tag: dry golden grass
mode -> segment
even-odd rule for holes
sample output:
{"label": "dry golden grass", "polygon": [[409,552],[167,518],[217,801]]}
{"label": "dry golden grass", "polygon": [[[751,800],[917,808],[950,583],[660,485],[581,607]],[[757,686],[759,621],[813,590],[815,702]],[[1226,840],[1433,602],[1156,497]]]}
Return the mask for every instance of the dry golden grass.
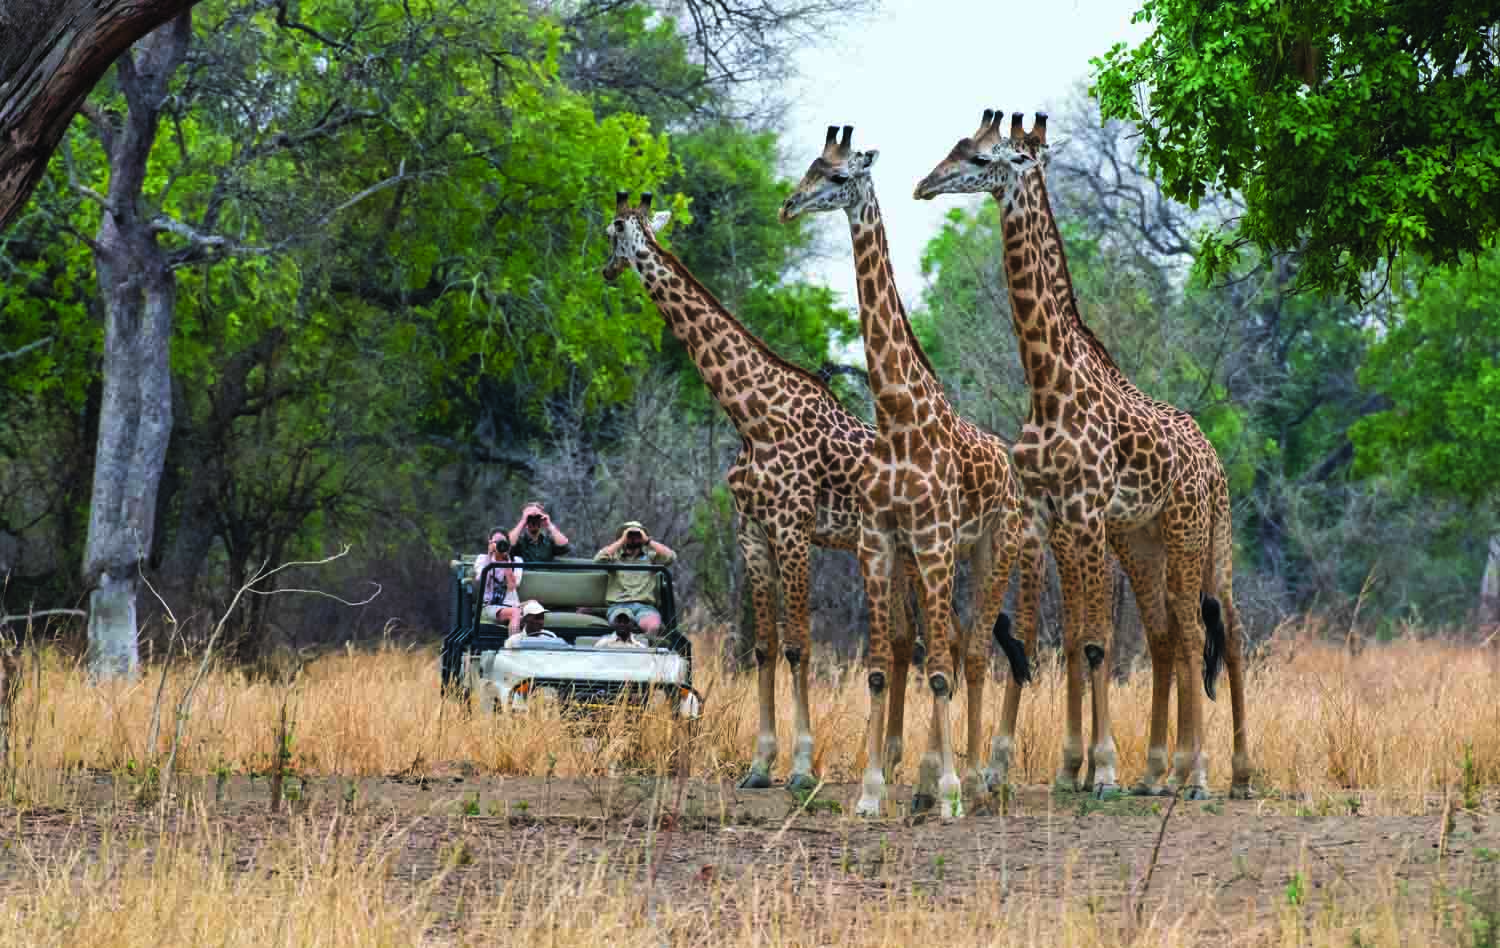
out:
{"label": "dry golden grass", "polygon": [[[94,946],[518,944],[880,946],[917,943],[1076,946],[1236,944],[1404,946],[1480,944],[1500,919],[1500,895],[1454,865],[1400,859],[1359,864],[1357,886],[1307,856],[1302,869],[1325,887],[1295,900],[1271,877],[1241,916],[1206,889],[1176,888],[1163,877],[1139,923],[1099,879],[1062,871],[1027,883],[986,869],[962,885],[934,886],[896,868],[877,880],[779,856],[743,858],[722,876],[696,877],[697,863],[678,866],[674,882],[647,881],[661,826],[616,826],[609,841],[590,848],[522,832],[487,837],[505,858],[473,861],[400,815],[314,811],[238,825],[208,811],[204,800],[187,794],[160,809],[125,806],[123,824],[75,805],[47,835],[36,829],[58,811],[0,816],[0,946],[89,944]],[[439,699],[433,649],[388,647],[319,657],[290,689],[214,669],[201,684],[185,725],[178,770],[197,774],[268,771],[283,701],[293,724],[293,767],[304,774],[390,775],[424,762],[470,761],[484,772],[569,778],[622,759],[660,772],[683,738],[664,716],[649,716],[641,730],[613,729],[602,746],[544,713],[470,716]],[[1490,651],[1415,640],[1348,651],[1286,635],[1257,659],[1249,679],[1253,750],[1266,789],[1315,795],[1356,787],[1381,793],[1398,809],[1435,791],[1495,783],[1500,772],[1500,711],[1493,699],[1500,662]],[[143,747],[158,686],[156,671],[134,684],[91,685],[75,665],[47,653],[27,658],[11,736],[21,801],[67,802],[69,771],[82,766],[118,771],[163,753],[172,733],[171,711],[193,677],[190,666],[168,670],[159,747]],[[747,765],[757,719],[753,676],[724,675],[712,659],[722,639],[699,641],[696,682],[709,701],[688,762],[694,775],[738,776]],[[814,718],[819,770],[831,781],[858,779],[866,701],[861,667],[823,657],[815,663]],[[1062,682],[1049,657],[1023,707],[1016,780],[1045,784],[1058,762]],[[1127,780],[1142,768],[1150,677],[1139,672],[1113,689],[1116,732]],[[1221,697],[1208,716],[1215,788],[1228,784],[1229,704]],[[915,677],[909,689],[907,748],[923,746],[931,700]],[[783,668],[780,712],[784,750],[790,730],[789,683]],[[993,681],[985,694],[992,728],[1004,686]],[[909,753],[901,780],[912,780],[916,755]],[[538,846],[519,859],[506,846]],[[736,846],[731,833],[708,845]]]}
{"label": "dry golden grass", "polygon": [[[1368,648],[1353,657],[1345,649],[1287,636],[1279,639],[1253,662],[1248,676],[1251,745],[1262,789],[1309,794],[1359,788],[1412,799],[1459,784],[1467,757],[1470,784],[1500,781],[1500,658],[1492,651],[1412,639]],[[183,773],[266,772],[272,761],[279,707],[288,700],[295,768],[306,774],[389,775],[421,762],[469,761],[485,772],[571,778],[599,765],[599,750],[563,727],[522,715],[467,715],[439,698],[435,649],[388,647],[327,655],[310,663],[293,689],[247,680],[232,671],[211,670],[195,695],[176,768]],[[39,773],[86,767],[113,770],[150,758],[143,744],[158,686],[156,670],[131,685],[92,686],[77,666],[48,653],[29,663],[15,709],[15,753]],[[699,641],[695,683],[708,699],[691,766],[696,775],[736,776],[748,766],[757,722],[754,676],[724,674],[715,659],[721,636]],[[831,781],[857,780],[863,766],[863,731],[868,699],[859,664],[816,659],[812,709],[818,771]],[[1013,780],[1028,784],[1049,782],[1060,758],[1064,683],[1048,654],[1037,682],[1023,699]],[[1144,669],[1113,688],[1111,700],[1124,780],[1143,770],[1151,681]],[[1221,678],[1219,702],[1207,705],[1211,785],[1221,791],[1229,782],[1230,719],[1226,685]],[[915,673],[908,690],[905,762],[897,780],[910,782],[929,727],[931,700]],[[615,749],[643,760],[660,760],[681,738],[658,718],[642,734]],[[195,670],[185,665],[168,671],[158,754],[165,750],[173,732],[171,711]],[[782,662],[778,690],[782,750],[778,774],[790,766],[790,679]],[[1004,683],[992,679],[985,692],[987,728],[996,724]],[[954,710],[956,737],[963,742],[962,693]]]}
{"label": "dry golden grass", "polygon": [[1373,868],[1370,889],[1296,901],[1272,893],[1274,908],[1239,916],[1216,911],[1211,900],[1190,895],[1157,902],[1132,925],[1126,911],[1109,911],[1065,874],[1046,895],[1015,893],[998,877],[948,891],[895,880],[857,892],[838,879],[809,880],[808,865],[757,866],[731,880],[709,879],[652,887],[641,871],[650,854],[641,841],[582,862],[557,852],[518,862],[507,875],[461,874],[456,857],[416,875],[397,870],[408,838],[398,825],[330,816],[288,820],[284,832],[245,857],[208,818],[188,813],[181,827],[100,840],[92,853],[19,849],[23,871],[0,903],[0,946],[88,945],[98,948],[197,946],[366,946],[435,944],[600,945],[649,948],[672,945],[886,946],[920,944],[1019,946],[1201,945],[1402,946],[1481,944],[1500,907],[1496,895],[1454,885],[1412,897],[1386,868]]}

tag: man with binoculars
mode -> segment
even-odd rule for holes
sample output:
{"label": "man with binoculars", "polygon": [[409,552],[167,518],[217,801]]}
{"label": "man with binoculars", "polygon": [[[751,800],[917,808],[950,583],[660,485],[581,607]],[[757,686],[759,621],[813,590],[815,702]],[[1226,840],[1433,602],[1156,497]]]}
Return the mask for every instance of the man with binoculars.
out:
{"label": "man with binoculars", "polygon": [[543,504],[533,500],[524,506],[520,519],[510,532],[509,538],[512,551],[525,562],[548,562],[559,556],[568,556],[571,551],[569,540],[552,522]]}
{"label": "man with binoculars", "polygon": [[[645,571],[616,571],[609,574],[606,598],[609,604],[605,618],[613,625],[620,614],[627,614],[645,635],[654,635],[660,628],[662,619],[656,605],[657,574]],[[640,521],[631,520],[624,523],[619,538],[599,551],[595,557],[595,561],[608,562],[668,565],[676,559],[674,551],[651,538]]]}

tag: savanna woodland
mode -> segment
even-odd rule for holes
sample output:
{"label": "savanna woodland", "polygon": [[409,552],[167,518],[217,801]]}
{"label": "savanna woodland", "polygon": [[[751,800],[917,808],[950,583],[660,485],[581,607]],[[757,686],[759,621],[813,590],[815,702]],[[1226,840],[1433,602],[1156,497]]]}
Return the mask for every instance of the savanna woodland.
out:
{"label": "savanna woodland", "polygon": [[[1080,316],[1139,389],[1192,415],[1228,472],[1234,527],[1234,600],[1246,642],[1257,802],[1076,801],[1045,791],[1062,744],[1061,581],[1048,553],[1035,677],[1023,701],[1010,787],[972,824],[869,824],[843,818],[864,764],[866,593],[854,554],[814,549],[811,587],[814,792],[733,791],[755,748],[754,610],[725,471],[742,442],[636,276],[603,280],[617,190],[652,192],[673,223],[656,236],[772,352],[822,378],[849,410],[873,422],[857,305],[811,277],[816,262],[848,257],[844,235],[776,219],[808,149],[785,135],[797,58],[817,36],[850,36],[883,11],[878,0],[8,0],[0,11],[0,779],[0,945],[481,942],[885,944],[942,938],[997,944],[1494,944],[1500,921],[1492,786],[1500,781],[1495,645],[1500,603],[1500,8],[1481,2],[1137,0],[1143,39],[1100,49],[1053,108],[1046,182]],[[648,716],[585,733],[554,717],[471,714],[438,693],[437,644],[451,626],[452,568],[537,499],[585,556],[637,518],[678,553],[672,570],[706,712],[692,731]],[[912,328],[958,413],[1011,441],[1031,400],[1010,315],[1000,211],[988,200],[953,204],[922,252],[923,286],[902,286]],[[1140,610],[1114,566],[1114,720],[1123,773],[1144,767],[1149,680]],[[1207,707],[1211,785],[1227,786],[1229,723],[1225,700]],[[920,674],[908,690],[908,748],[924,747],[930,697]],[[913,181],[881,181],[886,204],[905,199]],[[985,725],[998,716],[1003,682],[985,693]],[[882,143],[940,153],[948,142]]]}

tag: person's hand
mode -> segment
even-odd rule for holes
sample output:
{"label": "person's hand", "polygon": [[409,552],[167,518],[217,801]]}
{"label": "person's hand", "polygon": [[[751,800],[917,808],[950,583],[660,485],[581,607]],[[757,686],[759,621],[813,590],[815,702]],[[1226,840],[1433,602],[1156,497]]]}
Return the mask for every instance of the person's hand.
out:
{"label": "person's hand", "polygon": [[544,529],[550,528],[551,525],[550,520],[550,516],[544,512],[540,512],[541,520],[541,524]]}

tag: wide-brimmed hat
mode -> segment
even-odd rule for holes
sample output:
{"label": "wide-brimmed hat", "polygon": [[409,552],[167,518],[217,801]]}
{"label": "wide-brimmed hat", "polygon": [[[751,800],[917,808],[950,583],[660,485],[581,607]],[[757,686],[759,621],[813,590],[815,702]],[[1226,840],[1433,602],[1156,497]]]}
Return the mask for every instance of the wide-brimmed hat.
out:
{"label": "wide-brimmed hat", "polygon": [[536,599],[529,599],[522,605],[521,609],[522,615],[541,615],[547,612],[546,608]]}
{"label": "wide-brimmed hat", "polygon": [[624,523],[622,527],[622,532],[626,532],[632,529],[638,530],[644,534],[646,531],[644,526],[639,520],[629,520]]}

